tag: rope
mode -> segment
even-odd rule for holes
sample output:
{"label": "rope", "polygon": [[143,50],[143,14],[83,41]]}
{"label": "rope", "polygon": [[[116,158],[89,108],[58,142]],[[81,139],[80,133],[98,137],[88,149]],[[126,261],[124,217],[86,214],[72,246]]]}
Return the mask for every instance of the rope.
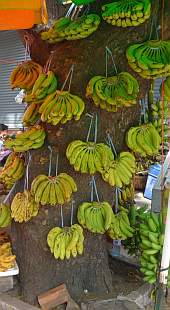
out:
{"label": "rope", "polygon": [[58,168],[59,158],[59,154],[57,152],[56,165],[56,177],[58,174]]}
{"label": "rope", "polygon": [[90,199],[92,203],[94,199],[94,189],[93,176],[92,178],[89,185],[91,186],[91,192]]}
{"label": "rope", "polygon": [[90,141],[89,140],[90,135],[93,121],[94,115],[90,114],[86,114],[87,116],[91,118],[89,127],[86,139],[86,142]]}
{"label": "rope", "polygon": [[117,156],[117,152],[112,140],[109,133],[107,135],[109,143],[110,146],[115,156],[116,158]]}
{"label": "rope", "polygon": [[47,61],[44,67],[44,73],[47,73],[50,69],[51,64],[53,56],[54,51],[51,51],[51,54],[47,60]]}
{"label": "rope", "polygon": [[108,75],[108,60],[110,55],[113,64],[114,70],[117,76],[118,70],[117,72],[117,68],[113,57],[113,55],[110,49],[106,46],[105,49],[105,74],[107,79]]}
{"label": "rope", "polygon": [[100,201],[97,189],[96,182],[94,176],[92,176],[92,180],[95,192],[98,203],[100,202]]}
{"label": "rope", "polygon": [[71,227],[73,225],[73,221],[74,209],[75,202],[76,201],[72,200],[71,205]]}
{"label": "rope", "polygon": [[60,209],[61,222],[61,226],[63,229],[64,225],[64,221],[63,214],[63,208],[61,204]]}
{"label": "rope", "polygon": [[98,126],[98,116],[96,113],[95,124],[95,130],[94,141],[96,144],[97,140]]}
{"label": "rope", "polygon": [[50,158],[49,163],[48,176],[52,175],[51,174],[52,162],[52,149],[50,145],[49,144],[48,148],[50,151]]}
{"label": "rope", "polygon": [[13,186],[4,200],[3,202],[5,205],[8,200],[10,196],[14,190],[14,189],[16,185],[16,182]]}
{"label": "rope", "polygon": [[70,92],[71,85],[73,76],[74,68],[74,64],[73,64],[70,69],[68,74],[65,80],[61,89],[61,91],[63,91],[69,78],[70,78],[69,83],[68,91]]}
{"label": "rope", "polygon": [[74,3],[72,3],[67,12],[65,16],[67,17],[71,17],[70,16],[73,10],[76,6]]}

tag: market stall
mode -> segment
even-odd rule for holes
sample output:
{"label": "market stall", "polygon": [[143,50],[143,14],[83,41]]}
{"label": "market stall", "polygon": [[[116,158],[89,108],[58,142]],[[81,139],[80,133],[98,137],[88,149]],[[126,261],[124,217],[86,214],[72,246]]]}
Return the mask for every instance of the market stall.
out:
{"label": "market stall", "polygon": [[[140,264],[140,270],[146,282],[156,285],[159,275],[159,266],[164,240],[164,220],[162,212],[156,213],[145,206],[139,209],[134,200],[135,190],[134,185],[140,172],[149,169],[151,164],[160,163],[159,169],[163,166],[168,143],[168,126],[166,120],[169,116],[170,72],[170,50],[169,31],[164,31],[164,25],[170,25],[164,14],[165,7],[150,0],[125,2],[97,1],[92,2],[87,11],[82,0],[74,3],[81,6],[73,6],[66,15],[55,19],[46,29],[39,27],[19,32],[32,60],[27,60],[27,53],[21,62],[10,74],[11,89],[23,89],[22,100],[26,107],[23,117],[24,130],[13,137],[7,138],[4,145],[12,152],[0,174],[0,180],[10,192],[8,198],[1,206],[2,227],[8,226],[12,220],[11,231],[12,244],[20,272],[20,281],[24,299],[30,303],[36,303],[38,295],[62,283],[66,284],[71,296],[78,302],[87,292],[95,294],[106,294],[112,290],[112,280],[108,262],[108,254],[106,248],[106,240],[121,242],[128,253],[138,257]],[[157,35],[157,23],[153,16],[162,11],[162,31]],[[162,80],[158,97],[154,97],[154,83],[158,78]],[[139,185],[144,181],[138,178]],[[8,217],[2,216],[3,211]]]}

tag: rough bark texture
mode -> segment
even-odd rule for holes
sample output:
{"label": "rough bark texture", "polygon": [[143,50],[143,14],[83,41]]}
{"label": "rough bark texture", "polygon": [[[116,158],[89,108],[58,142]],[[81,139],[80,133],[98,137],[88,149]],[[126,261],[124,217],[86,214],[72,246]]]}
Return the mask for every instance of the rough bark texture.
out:
{"label": "rough bark texture", "polygon": [[[59,262],[54,259],[47,246],[46,237],[49,230],[53,227],[60,224],[60,207],[51,208],[47,206],[41,209],[37,217],[26,224],[21,224],[13,223],[12,228],[12,232],[13,244],[20,270],[20,281],[24,298],[28,303],[36,303],[37,295],[64,282],[67,286],[72,297],[78,302],[86,289],[91,293],[105,293],[111,290],[112,286],[112,281],[107,258],[107,254],[105,246],[105,237],[95,235],[85,231],[85,247],[83,255],[65,262]],[[33,39],[33,43],[31,47],[31,58],[42,65],[46,63],[51,51],[54,51],[50,69],[54,71],[57,75],[61,86],[68,73],[71,66],[74,62],[75,68],[71,88],[71,92],[77,94],[85,99],[85,91],[87,83],[92,76],[97,75],[105,75],[105,46],[107,46],[112,50],[115,60],[119,72],[127,70],[135,75],[128,66],[125,55],[126,48],[131,44],[144,39],[150,26],[150,21],[136,28],[125,29],[113,27],[103,22],[102,22],[98,31],[86,39],[72,42],[65,42],[54,45],[49,45],[41,40],[38,34],[33,30],[26,32],[32,35]],[[87,201],[90,197],[90,190],[89,186],[90,176],[82,175],[74,171],[66,159],[65,152],[67,145],[73,140],[86,138],[89,122],[86,112],[98,112],[98,141],[105,142],[106,132],[109,130],[118,152],[126,149],[125,140],[125,133],[127,129],[138,122],[140,109],[138,104],[131,108],[122,108],[116,113],[110,113],[95,108],[94,104],[86,100],[86,111],[79,122],[70,121],[66,125],[56,126],[51,126],[45,125],[47,132],[47,140],[46,144],[42,149],[31,152],[32,156],[32,160],[30,166],[30,183],[37,174],[48,172],[48,168],[49,152],[46,145],[50,144],[53,148],[54,152],[53,163],[53,174],[55,170],[56,151],[59,151],[59,171],[67,172],[75,178],[78,186],[78,191],[74,196],[77,208],[80,202]],[[97,184],[101,201],[106,200],[113,204],[114,196],[113,189],[103,182],[100,176],[96,175]],[[149,83],[137,76],[140,84],[140,97],[145,96]],[[70,204],[64,206],[64,225],[70,225]],[[16,188],[16,191],[23,191],[23,182],[20,181]],[[26,33],[21,31],[21,38]],[[76,211],[75,209],[74,219],[76,222]]]}

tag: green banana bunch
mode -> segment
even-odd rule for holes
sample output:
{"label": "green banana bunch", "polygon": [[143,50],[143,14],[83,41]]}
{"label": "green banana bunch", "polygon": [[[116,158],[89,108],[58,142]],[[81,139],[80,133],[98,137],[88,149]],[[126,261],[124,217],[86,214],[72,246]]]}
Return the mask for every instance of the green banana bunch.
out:
{"label": "green banana bunch", "polygon": [[74,118],[75,121],[79,120],[84,110],[85,106],[85,104],[83,100],[79,97],[75,95],[70,94],[68,91],[61,91],[57,90],[50,95],[48,95],[43,103],[40,107],[39,110],[40,115],[41,113],[41,120],[44,122],[50,123],[53,125],[58,125],[56,124],[61,123],[63,124],[70,120]]}
{"label": "green banana bunch", "polygon": [[140,262],[141,266],[140,270],[144,275],[144,280],[149,283],[152,284],[156,283],[157,279],[157,271],[158,273],[160,255],[162,251],[163,242],[164,240],[164,236],[162,233],[162,214],[157,215],[157,214],[153,212],[149,212],[144,222],[145,223],[140,224],[140,235],[141,241],[140,245],[142,253],[140,258]]}
{"label": "green banana bunch", "polygon": [[33,181],[31,187],[31,191],[32,195],[34,195],[35,200],[37,203],[41,203],[41,205],[48,205],[48,204],[52,206],[61,205],[70,201],[71,199],[72,194],[77,191],[77,187],[75,182],[71,176],[65,173],[61,173],[56,176],[55,177],[43,175],[38,175]]}
{"label": "green banana bunch", "polygon": [[75,224],[70,227],[55,227],[50,230],[47,236],[47,243],[50,248],[51,253],[53,254],[55,259],[59,259],[62,260],[66,259],[70,259],[70,257],[74,257],[75,258],[78,254],[82,256],[84,249],[84,239],[83,230],[81,226],[77,224]]}
{"label": "green banana bunch", "polygon": [[27,151],[31,149],[37,149],[42,147],[43,146],[46,135],[45,131],[40,125],[36,125],[32,127],[31,127],[26,131],[22,133],[17,134],[16,137],[17,138],[10,138],[5,141],[4,146],[9,149],[13,149],[15,153],[16,152],[23,152]]}
{"label": "green banana bunch", "polygon": [[24,161],[20,156],[13,152],[9,155],[5,164],[0,173],[0,182],[5,185],[3,186],[7,189],[11,189],[15,182],[22,178],[24,174],[25,169],[24,168]]}
{"label": "green banana bunch", "polygon": [[110,228],[112,217],[114,216],[112,208],[108,202],[96,202],[92,201],[94,202],[85,202],[80,205],[78,209],[77,217],[79,224],[90,231],[94,233],[98,233],[103,234]]}
{"label": "green banana bunch", "polygon": [[147,123],[149,124],[145,124],[135,127],[131,127],[128,131],[126,135],[126,141],[127,145],[133,152],[138,153],[142,156],[145,157],[148,155],[152,156],[158,154],[159,152],[160,147],[161,143],[161,138],[159,134],[155,128],[152,124],[153,123]]}
{"label": "green banana bunch", "polygon": [[[159,100],[157,101],[152,103],[151,106],[151,114],[150,114],[152,121],[152,123],[155,128],[160,135],[161,137],[162,135],[162,114],[164,113],[164,127],[165,139],[168,135],[169,131],[168,119],[170,115],[169,112],[169,104],[166,96],[166,99],[163,104],[161,100]],[[164,112],[163,111],[164,109]]]}
{"label": "green banana bunch", "polygon": [[6,227],[7,227],[11,224],[12,220],[11,215],[11,211],[10,206],[7,205],[3,203],[1,203],[0,206],[0,226],[1,228]]}
{"label": "green banana bunch", "polygon": [[167,76],[170,75],[170,60],[169,56],[170,46],[170,41],[156,40],[151,40],[141,43],[137,43],[128,47],[126,51],[126,56],[129,64],[131,68],[144,78],[149,79],[154,79]]}
{"label": "green banana bunch", "polygon": [[46,40],[50,43],[54,43],[59,42],[65,40],[76,40],[86,38],[98,29],[100,22],[100,18],[98,15],[94,14],[89,14],[77,18],[76,20],[72,20],[68,17],[63,17],[54,22],[54,23],[51,28],[47,31],[41,33],[41,36],[42,40]]}
{"label": "green banana bunch", "polygon": [[102,178],[112,186],[115,186],[121,188],[124,186],[122,185],[129,185],[131,181],[136,168],[135,157],[129,152],[121,152],[118,157],[114,160],[111,161],[109,166],[106,168],[102,170],[101,175],[102,173]]}
{"label": "green banana bunch", "polygon": [[134,202],[134,199],[135,191],[133,183],[131,182],[130,184],[126,185],[123,186],[121,190],[120,192],[119,190],[118,196],[118,200],[120,205],[124,205]]}
{"label": "green banana bunch", "polygon": [[103,76],[94,76],[89,82],[86,89],[86,97],[93,100],[96,106],[106,110],[109,112],[116,112],[118,107],[122,107],[123,106],[128,107],[136,104],[137,97],[139,92],[139,86],[138,82],[132,75],[127,72],[122,72],[117,75],[107,78]]}
{"label": "green banana bunch", "polygon": [[109,230],[107,232],[108,235],[111,239],[116,240],[124,240],[128,238],[133,236],[134,232],[134,230],[131,226],[128,215],[128,210],[124,208],[121,206],[119,206],[119,212],[115,214],[113,212],[112,216],[111,223]]}
{"label": "green banana bunch", "polygon": [[44,99],[49,95],[55,92],[57,88],[58,84],[57,79],[55,75],[52,71],[48,71],[47,73],[41,72],[38,77],[33,86],[31,93],[27,94],[24,99],[25,102],[28,103],[36,102],[36,103],[40,102]]}
{"label": "green banana bunch", "polygon": [[37,203],[32,195],[28,190],[24,190],[24,192],[18,192],[13,199],[11,206],[11,217],[15,220],[13,221],[18,222],[20,223],[29,221],[32,217],[35,217],[38,213],[40,205]]}
{"label": "green banana bunch", "polygon": [[28,105],[27,106],[27,107],[24,113],[22,120],[22,122],[25,127],[29,127],[30,126],[35,125],[35,123],[39,120],[40,116],[39,111],[39,105],[35,102],[34,101]]}
{"label": "green banana bunch", "polygon": [[73,165],[75,170],[84,173],[94,174],[94,173],[103,171],[102,170],[102,169],[106,169],[110,163],[110,161],[114,160],[114,156],[110,148],[105,143],[86,142],[79,140],[75,140],[68,145],[66,152],[67,159],[68,159],[71,165]]}
{"label": "green banana bunch", "polygon": [[103,6],[102,9],[104,12],[102,15],[103,19],[108,23],[112,24],[114,26],[122,27],[126,27],[137,26],[143,23],[148,19],[149,19],[151,12],[151,1],[149,0],[120,0],[122,1],[117,1]]}

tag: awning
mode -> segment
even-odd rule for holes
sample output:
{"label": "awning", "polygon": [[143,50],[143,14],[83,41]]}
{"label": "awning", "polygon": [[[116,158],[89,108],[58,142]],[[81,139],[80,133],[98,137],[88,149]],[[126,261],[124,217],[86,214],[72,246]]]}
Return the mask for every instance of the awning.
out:
{"label": "awning", "polygon": [[46,0],[7,0],[0,0],[0,30],[8,30],[27,29],[32,28],[34,24],[46,24],[48,21],[48,17],[46,5]]}

